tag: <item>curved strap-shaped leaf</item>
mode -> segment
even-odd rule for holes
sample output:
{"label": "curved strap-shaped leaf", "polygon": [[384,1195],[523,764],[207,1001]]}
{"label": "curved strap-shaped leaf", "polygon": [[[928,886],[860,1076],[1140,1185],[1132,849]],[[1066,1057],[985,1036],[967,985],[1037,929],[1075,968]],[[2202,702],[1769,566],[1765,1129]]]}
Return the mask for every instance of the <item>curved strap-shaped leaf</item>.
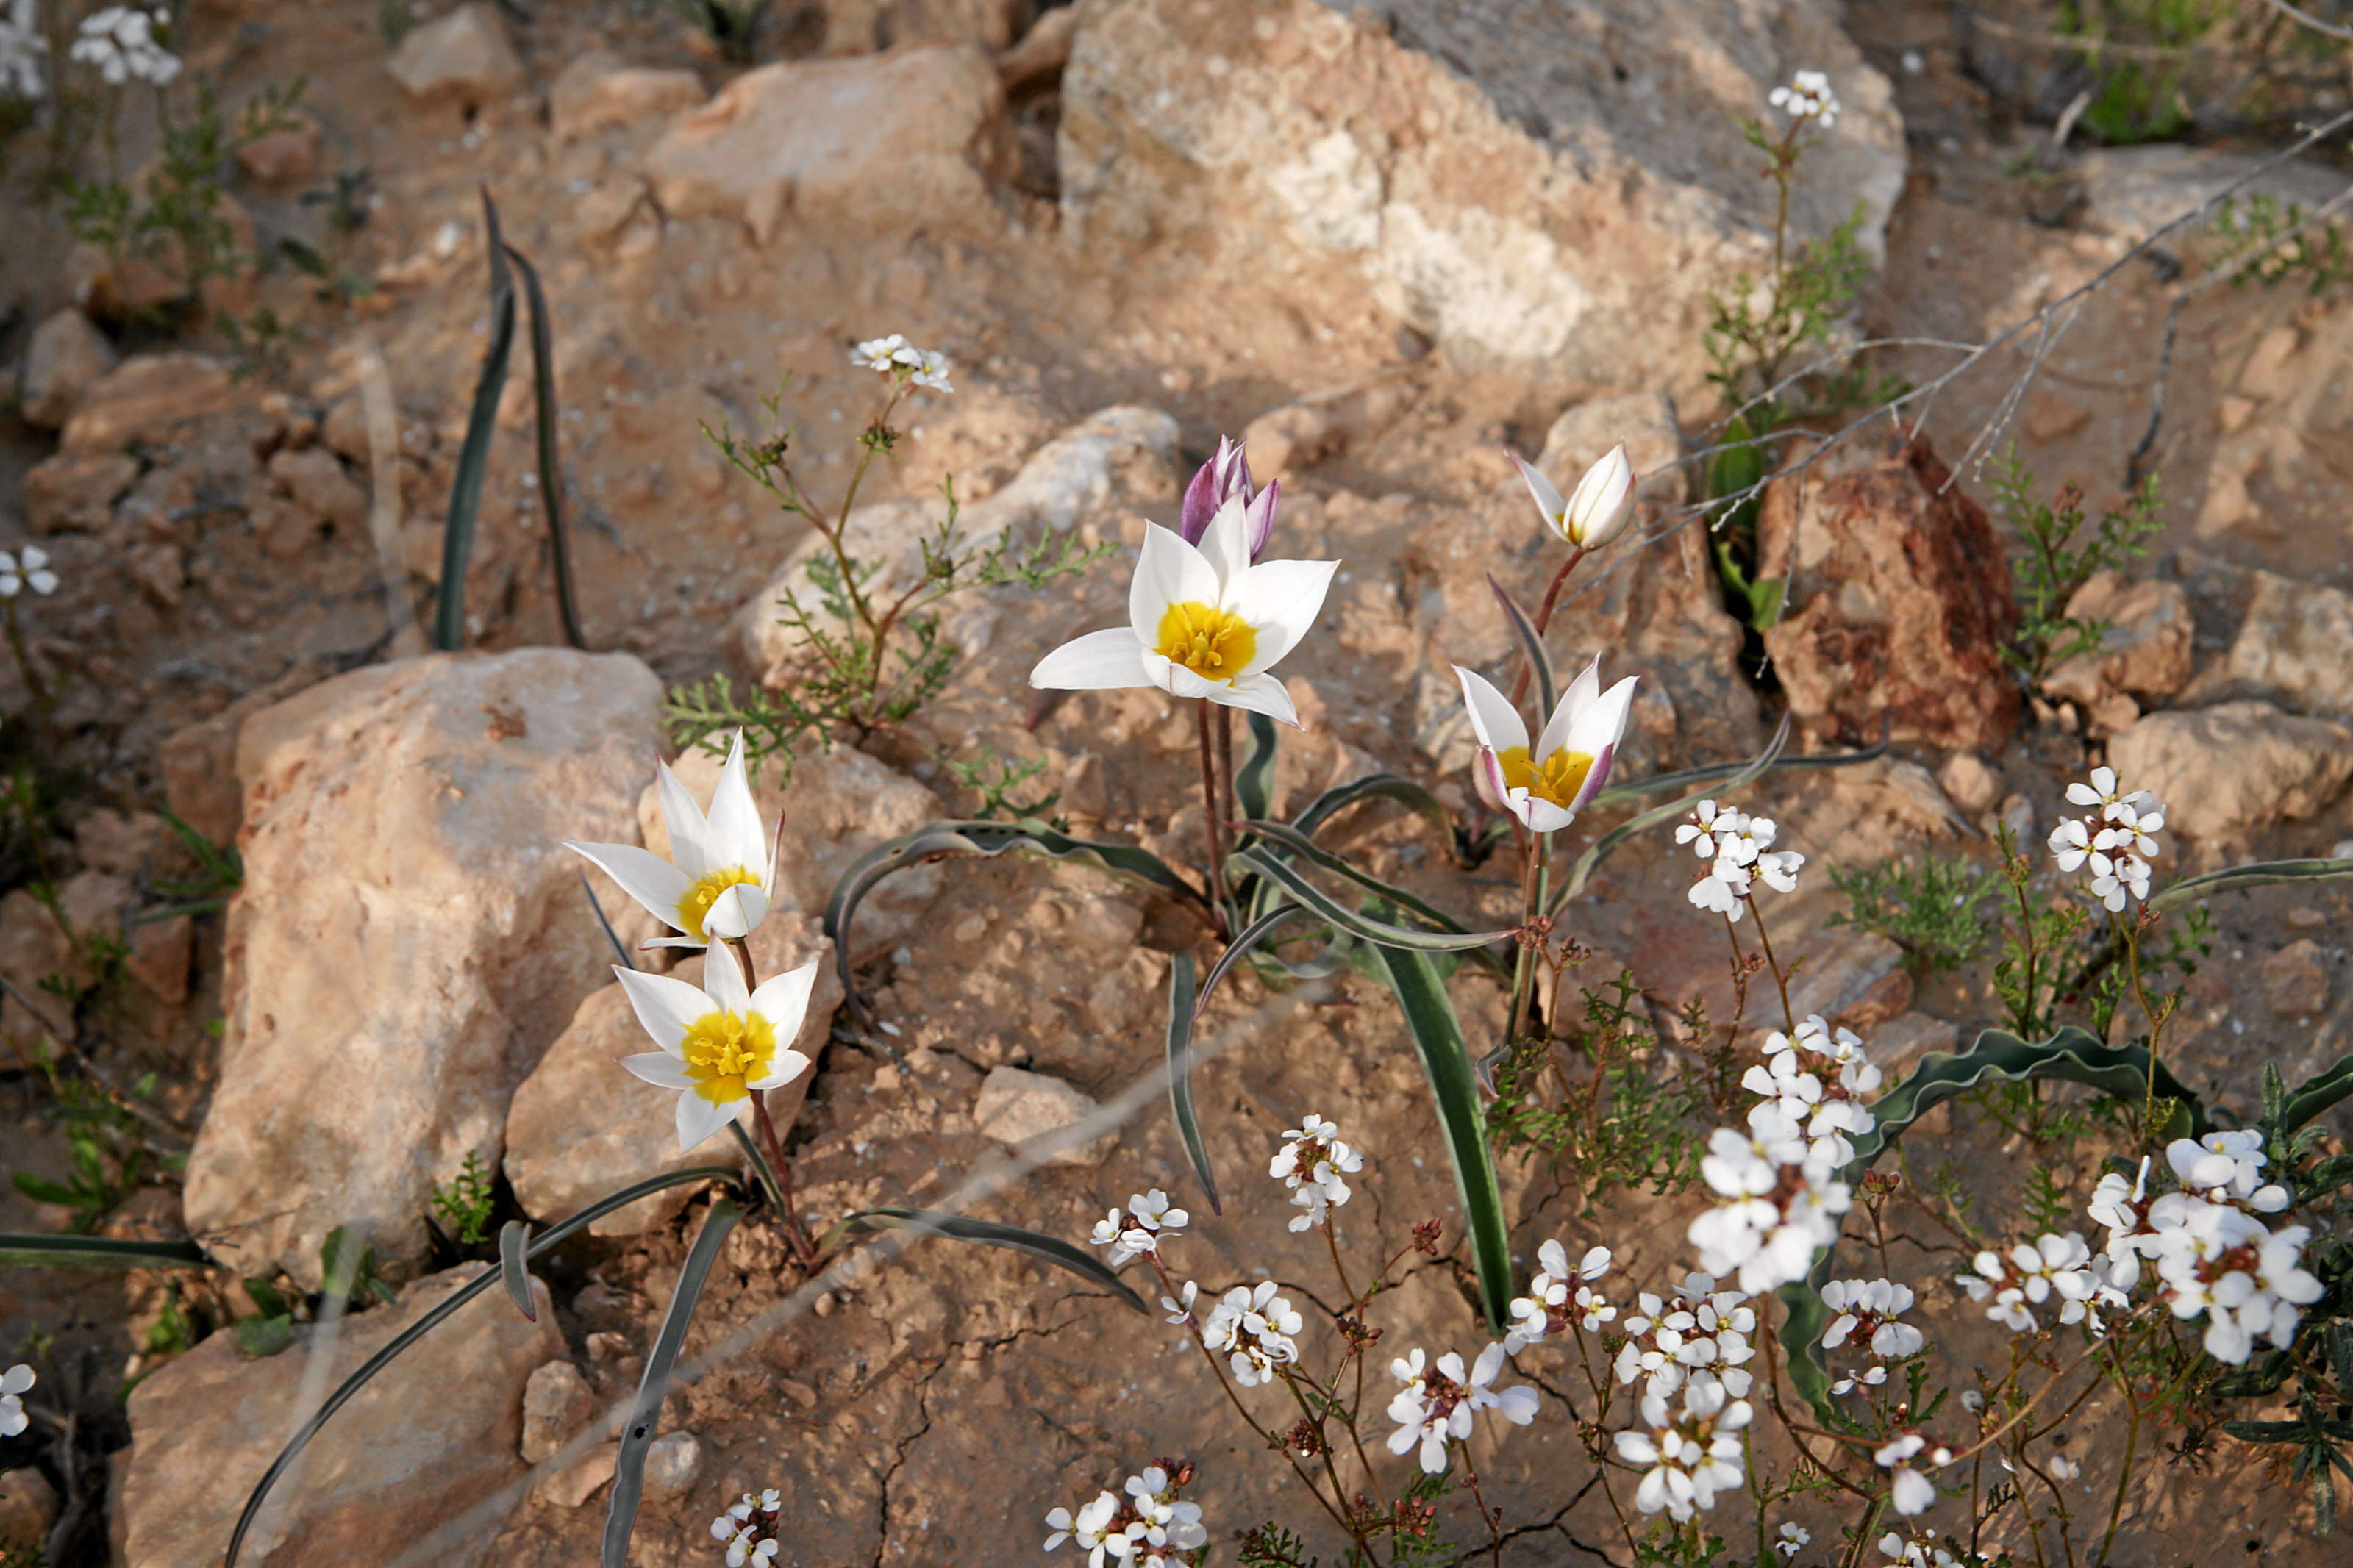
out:
{"label": "curved strap-shaped leaf", "polygon": [[1350,909],[1316,888],[1299,871],[1261,848],[1240,852],[1232,858],[1272,881],[1301,904],[1335,926],[1377,943],[1424,952],[1464,952],[1511,938],[1515,933],[1510,929],[1487,931],[1430,931],[1395,925]]}
{"label": "curved strap-shaped leaf", "polygon": [[[492,1266],[421,1317],[366,1361],[328,1397],[279,1454],[252,1491],[235,1526],[222,1568],[235,1568],[241,1546],[272,1487],[326,1422],[378,1373],[432,1330],[501,1279],[503,1269]],[[651,1194],[677,1186],[714,1180],[740,1184],[742,1173],[730,1166],[694,1166],[664,1173],[630,1185],[582,1210],[537,1237],[525,1250],[526,1258],[536,1258],[596,1220]]]}
{"label": "curved strap-shaped leaf", "polygon": [[1133,846],[1079,840],[1034,819],[1013,820],[949,820],[934,823],[877,846],[849,867],[832,889],[821,927],[834,943],[837,970],[846,997],[862,1024],[871,1020],[855,987],[848,933],[858,907],[881,881],[896,871],[951,854],[993,858],[1017,848],[1032,849],[1054,858],[1082,861],[1208,910],[1205,896],[1155,855]]}
{"label": "curved strap-shaped leaf", "polygon": [[[1752,763],[1735,761],[1680,771],[1605,787],[1591,804],[1596,806],[1616,805],[1670,790],[1690,790],[1742,774]],[[1777,758],[1772,766],[1778,771],[1833,769],[1876,760],[1888,753],[1891,742],[1883,731],[1883,739],[1872,746],[1859,751]]]}
{"label": "curved strap-shaped leaf", "polygon": [[1708,795],[1736,789],[1750,782],[1774,765],[1787,743],[1791,730],[1792,717],[1787,710],[1765,748],[1754,758],[1725,775],[1720,789],[1689,794],[1667,805],[1640,814],[1596,840],[1575,862],[1547,911],[1556,916],[1580,893],[1599,863],[1639,832],[1675,818]]}
{"label": "curved strap-shaped leaf", "polygon": [[507,1222],[501,1228],[499,1239],[500,1265],[502,1279],[510,1298],[526,1321],[536,1322],[538,1318],[537,1307],[527,1269],[526,1254],[532,1228],[526,1221],[515,1219]]}
{"label": "curved strap-shaped leaf", "polygon": [[[1264,915],[1240,932],[1208,970],[1194,998],[1192,1016],[1196,1022],[1219,982],[1237,964],[1284,924],[1303,921],[1322,924],[1319,916],[1297,904],[1284,903]],[[1293,970],[1295,977],[1306,977]]]}
{"label": "curved strap-shaped leaf", "polygon": [[1172,1114],[1198,1180],[1214,1213],[1223,1212],[1200,1128],[1192,1093],[1190,1040],[1197,1009],[1195,964],[1190,953],[1178,952],[1172,959],[1168,1015],[1166,1037],[1167,1085]]}
{"label": "curved strap-shaped leaf", "polygon": [[653,1440],[672,1372],[694,1310],[722,1246],[744,1212],[736,1203],[722,1198],[712,1205],[682,1266],[673,1294],[645,1365],[640,1384],[620,1439],[602,1545],[601,1568],[628,1568],[628,1546],[640,1505],[646,1454]]}
{"label": "curved strap-shaped leaf", "polygon": [[571,647],[585,649],[586,645],[580,625],[571,564],[557,450],[559,432],[555,374],[553,360],[551,315],[536,269],[521,251],[508,245],[505,255],[522,279],[529,323],[529,340],[533,373],[535,445],[540,498],[547,518],[553,574],[562,631]]}
{"label": "curved strap-shaped leaf", "polygon": [[1402,805],[1426,817],[1440,829],[1457,865],[1466,869],[1475,864],[1468,839],[1446,807],[1426,788],[1399,775],[1380,772],[1326,791],[1293,817],[1292,826],[1301,833],[1311,836],[1340,812],[1360,802],[1380,799]]}
{"label": "curved strap-shaped leaf", "polygon": [[[1293,827],[1277,821],[1252,821],[1242,825],[1267,838],[1270,842],[1409,910],[1432,923],[1441,931],[1463,935],[1472,934],[1458,920],[1437,907],[1403,889],[1366,874],[1335,854],[1321,847]],[[1499,976],[1509,977],[1509,965],[1491,952],[1475,948],[1472,953]]]}
{"label": "curved strap-shaped leaf", "polygon": [[2154,912],[2162,912],[2229,891],[2295,881],[2353,877],[2353,858],[2306,858],[2244,864],[2187,879],[2168,887],[2148,900],[2147,908]]}
{"label": "curved strap-shaped leaf", "polygon": [[1144,1300],[1100,1260],[1070,1243],[1023,1228],[915,1207],[888,1205],[852,1213],[838,1224],[827,1238],[828,1243],[843,1235],[908,1227],[951,1238],[1015,1250],[1070,1271],[1106,1289],[1140,1312],[1149,1313]]}
{"label": "curved strap-shaped leaf", "polygon": [[1554,710],[1556,701],[1556,679],[1552,661],[1542,637],[1526,613],[1493,574],[1486,574],[1486,581],[1498,602],[1535,679],[1541,718],[1536,728],[1540,730]]}
{"label": "curved strap-shaped leaf", "polygon": [[480,192],[486,225],[490,280],[491,333],[479,375],[454,475],[444,530],[442,565],[433,634],[435,649],[453,652],[463,647],[465,634],[463,604],[466,574],[488,465],[497,408],[505,384],[516,325],[515,296],[497,212],[486,187]]}
{"label": "curved strap-shaped leaf", "polygon": [[1246,715],[1250,740],[1250,750],[1235,773],[1234,791],[1237,803],[1244,817],[1261,818],[1271,815],[1280,734],[1274,721],[1266,714],[1251,711]]}
{"label": "curved strap-shaped leaf", "polygon": [[[1916,1120],[1936,1106],[1991,1082],[2051,1079],[2081,1083],[2122,1100],[2139,1100],[2149,1090],[2151,1064],[2147,1049],[2138,1046],[2110,1046],[2085,1029],[2067,1025],[2044,1042],[2030,1042],[2004,1030],[1982,1030],[1963,1052],[1928,1052],[1910,1076],[1872,1105],[1874,1131],[1855,1141],[1855,1157],[1841,1173],[1841,1181],[1857,1186],[1878,1158]],[[1819,1340],[1830,1319],[1819,1298],[1820,1287],[1830,1279],[1836,1249],[1825,1248],[1806,1282],[1781,1287],[1779,1297],[1787,1310],[1781,1332],[1793,1386],[1826,1418],[1831,1414]],[[2180,1135],[2201,1136],[2213,1127],[2201,1100],[2159,1063],[2155,1066],[2155,1092],[2176,1102]]]}
{"label": "curved strap-shaped leaf", "polygon": [[1437,970],[1428,954],[1376,945],[1370,954],[1399,1005],[1421,1060],[1448,1147],[1489,1327],[1498,1336],[1503,1332],[1514,1287],[1505,1215],[1472,1067],[1458,1020]]}
{"label": "curved strap-shaped leaf", "polygon": [[2280,1132],[2293,1133],[2353,1094],[2353,1055],[2348,1055],[2289,1094],[2282,1107]]}
{"label": "curved strap-shaped leaf", "polygon": [[221,1267],[194,1240],[118,1238],[29,1233],[0,1233],[0,1267],[66,1266],[129,1268],[174,1268]]}

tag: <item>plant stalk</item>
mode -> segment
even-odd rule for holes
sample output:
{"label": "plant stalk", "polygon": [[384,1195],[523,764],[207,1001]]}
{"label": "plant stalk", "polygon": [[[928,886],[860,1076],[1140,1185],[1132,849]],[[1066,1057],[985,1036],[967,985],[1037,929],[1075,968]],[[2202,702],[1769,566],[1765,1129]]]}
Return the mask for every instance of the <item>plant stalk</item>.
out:
{"label": "plant stalk", "polygon": [[[749,1096],[753,1106],[755,1133],[776,1184],[781,1218],[795,1258],[805,1272],[814,1272],[817,1252],[796,1210],[789,1166],[783,1151],[779,1134],[766,1106],[765,1091],[753,1090]],[[740,966],[747,991],[757,990],[757,980],[745,939],[726,939]]]}

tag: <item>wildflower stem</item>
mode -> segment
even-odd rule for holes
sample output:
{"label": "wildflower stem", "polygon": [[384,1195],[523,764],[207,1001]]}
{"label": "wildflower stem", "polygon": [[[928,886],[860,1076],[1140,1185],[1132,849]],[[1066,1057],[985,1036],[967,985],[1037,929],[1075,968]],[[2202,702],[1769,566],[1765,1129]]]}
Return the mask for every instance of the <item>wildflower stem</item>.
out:
{"label": "wildflower stem", "polygon": [[1225,914],[1225,816],[1221,809],[1221,791],[1213,747],[1211,709],[1213,705],[1206,699],[1197,700],[1197,722],[1206,821],[1204,826],[1208,858],[1207,891],[1217,918],[1218,935],[1224,939],[1229,933]]}
{"label": "wildflower stem", "polygon": [[[790,1172],[776,1128],[766,1107],[765,1091],[754,1090],[749,1095],[754,1110],[755,1132],[775,1183],[780,1215],[796,1260],[805,1271],[814,1271],[817,1253],[796,1210]],[[744,938],[727,939],[740,967],[747,991],[757,991],[758,982]]]}
{"label": "wildflower stem", "polygon": [[1307,1427],[1313,1432],[1324,1471],[1343,1511],[1343,1526],[1369,1562],[1372,1554],[1369,1541],[1356,1526],[1345,1508],[1346,1492],[1338,1476],[1328,1438],[1324,1435],[1324,1425],[1299,1389],[1296,1378],[1288,1368],[1277,1368],[1278,1375],[1299,1406]]}
{"label": "wildflower stem", "polygon": [[1491,1563],[1499,1565],[1502,1540],[1500,1531],[1500,1511],[1490,1509],[1484,1500],[1476,1472],[1466,1466],[1463,1478],[1472,1492],[1475,1502],[1491,1534]]}
{"label": "wildflower stem", "polygon": [[[1587,552],[1583,546],[1576,546],[1550,582],[1533,623],[1535,631],[1540,638],[1546,632],[1566,583]],[[1532,675],[1532,666],[1524,660],[1512,692],[1512,703],[1516,708],[1525,700]]]}
{"label": "wildflower stem", "polygon": [[1788,994],[1786,976],[1774,953],[1761,912],[1752,899],[1751,907],[1757,924],[1757,929],[1763,952],[1776,981],[1785,1016],[1785,1027],[1794,1033],[1797,1026]]}
{"label": "wildflower stem", "polygon": [[46,735],[52,715],[52,696],[29,656],[22,637],[15,598],[0,600],[0,629],[5,629],[5,639],[18,671],[30,697],[41,729]]}
{"label": "wildflower stem", "polygon": [[1514,978],[1513,1004],[1510,1014],[1509,1038],[1518,1039],[1525,1030],[1534,998],[1537,947],[1544,939],[1532,929],[1544,909],[1548,874],[1550,833],[1533,833],[1531,845],[1524,861],[1522,925]]}

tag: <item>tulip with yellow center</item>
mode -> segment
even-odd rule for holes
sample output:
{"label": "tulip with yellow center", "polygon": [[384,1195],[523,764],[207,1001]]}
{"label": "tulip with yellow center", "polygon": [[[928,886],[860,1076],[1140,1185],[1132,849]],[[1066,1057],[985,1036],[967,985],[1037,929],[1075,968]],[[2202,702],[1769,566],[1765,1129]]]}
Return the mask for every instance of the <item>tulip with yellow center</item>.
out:
{"label": "tulip with yellow center", "polygon": [[1637,678],[1628,676],[1604,691],[1600,689],[1598,656],[1560,697],[1540,736],[1531,744],[1525,723],[1509,700],[1487,680],[1469,669],[1456,667],[1479,745],[1474,774],[1483,800],[1510,813],[1535,833],[1550,833],[1567,826],[1604,785],[1628,719]]}
{"label": "tulip with yellow center", "polygon": [[636,901],[681,935],[656,939],[645,945],[692,948],[744,938],[764,921],[775,886],[776,846],[765,834],[745,769],[741,731],[733,741],[707,817],[667,763],[658,765],[659,804],[668,830],[672,859],[667,860],[638,846],[570,842],[564,845],[598,865]]}
{"label": "tulip with yellow center", "polygon": [[1630,512],[1634,479],[1622,441],[1592,465],[1581,478],[1572,495],[1565,500],[1540,471],[1514,454],[1513,458],[1547,524],[1571,544],[1581,550],[1599,548],[1620,531]]}
{"label": "tulip with yellow center", "polygon": [[1170,529],[1149,523],[1130,590],[1130,626],[1088,634],[1052,650],[1031,671],[1033,688],[1079,689],[1155,686],[1174,695],[1259,711],[1296,727],[1296,710],[1282,683],[1266,672],[1303,637],[1321,608],[1338,563],[1297,561],[1250,562],[1250,548],[1262,519],[1236,493],[1220,505],[1196,546]]}
{"label": "tulip with yellow center", "polygon": [[734,956],[716,952],[707,959],[702,985],[617,966],[615,971],[640,1024],[661,1049],[620,1058],[622,1067],[647,1082],[679,1092],[677,1124],[681,1151],[690,1150],[753,1106],[753,1095],[787,1084],[810,1068],[810,1058],[789,1047],[801,1029],[816,978],[818,960],[772,978],[748,993]]}

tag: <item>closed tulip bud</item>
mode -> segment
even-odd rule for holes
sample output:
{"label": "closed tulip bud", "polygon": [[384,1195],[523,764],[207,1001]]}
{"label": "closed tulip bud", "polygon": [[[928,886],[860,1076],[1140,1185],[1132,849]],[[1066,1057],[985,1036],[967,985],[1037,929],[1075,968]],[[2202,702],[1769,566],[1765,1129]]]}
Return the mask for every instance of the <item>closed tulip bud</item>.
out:
{"label": "closed tulip bud", "polygon": [[1250,559],[1255,561],[1262,554],[1271,536],[1279,493],[1279,480],[1270,484],[1262,494],[1255,490],[1243,445],[1221,436],[1216,455],[1199,468],[1187,488],[1180,508],[1180,536],[1188,543],[1198,545],[1211,521],[1228,500],[1239,499],[1245,507]]}
{"label": "closed tulip bud", "polygon": [[1596,549],[1616,536],[1630,513],[1634,477],[1621,442],[1587,470],[1570,497],[1565,501],[1541,472],[1514,455],[1514,458],[1548,525],[1579,549]]}

